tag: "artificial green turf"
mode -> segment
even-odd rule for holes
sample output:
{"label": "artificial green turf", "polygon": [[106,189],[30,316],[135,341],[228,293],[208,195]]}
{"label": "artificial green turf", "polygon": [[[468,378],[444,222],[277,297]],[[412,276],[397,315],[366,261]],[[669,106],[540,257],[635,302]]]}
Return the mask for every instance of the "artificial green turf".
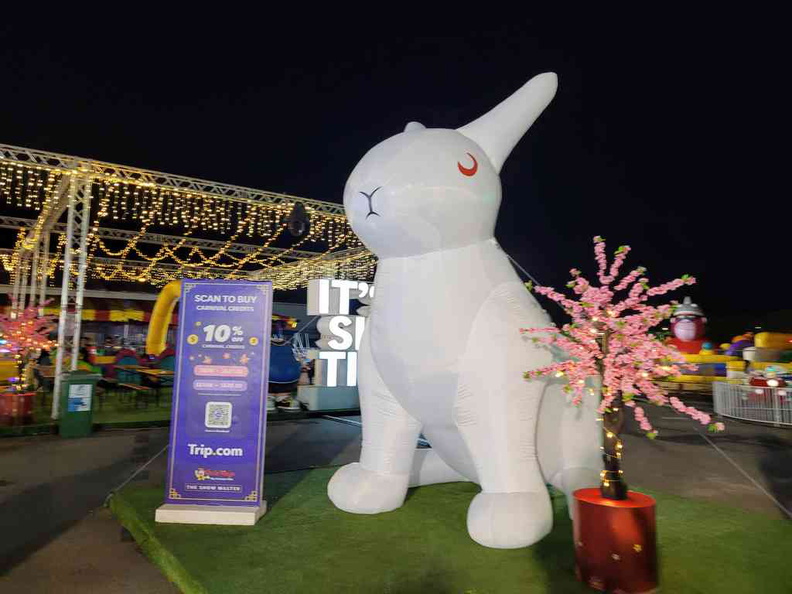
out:
{"label": "artificial green turf", "polygon": [[[471,484],[460,483],[423,487],[411,491],[402,509],[374,516],[351,515],[335,509],[326,497],[326,486],[334,468],[265,475],[265,493],[271,508],[255,527],[222,527],[154,524],[154,510],[162,503],[163,489],[127,488],[110,500],[114,513],[133,534],[147,555],[186,593],[296,592],[395,593],[559,593],[592,592],[575,581],[571,527],[563,497],[554,497],[555,525],[552,533],[530,549],[496,550],[479,546],[467,537],[465,522],[467,506],[478,488]],[[792,525],[778,519],[728,507],[651,492],[657,499],[662,591],[670,593],[785,593],[792,591]]]}

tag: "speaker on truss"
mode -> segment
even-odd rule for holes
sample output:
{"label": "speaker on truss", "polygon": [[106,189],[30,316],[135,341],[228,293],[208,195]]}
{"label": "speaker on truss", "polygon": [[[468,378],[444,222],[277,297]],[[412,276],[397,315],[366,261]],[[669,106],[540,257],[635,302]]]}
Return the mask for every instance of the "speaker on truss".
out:
{"label": "speaker on truss", "polygon": [[296,202],[290,213],[286,218],[286,222],[290,233],[295,237],[299,237],[303,235],[308,231],[309,225],[309,217],[305,207],[301,202]]}

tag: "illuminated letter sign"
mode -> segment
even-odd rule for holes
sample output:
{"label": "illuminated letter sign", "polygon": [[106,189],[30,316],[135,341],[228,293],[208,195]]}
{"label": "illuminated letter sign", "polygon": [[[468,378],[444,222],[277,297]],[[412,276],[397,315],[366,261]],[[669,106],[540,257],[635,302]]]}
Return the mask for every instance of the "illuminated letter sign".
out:
{"label": "illuminated letter sign", "polygon": [[308,292],[308,314],[322,316],[317,325],[321,337],[316,344],[319,351],[317,358],[321,361],[322,373],[318,367],[315,383],[332,387],[357,385],[357,363],[358,351],[365,327],[365,316],[350,315],[350,300],[357,299],[367,303],[373,296],[374,287],[365,282],[331,279],[318,279],[309,281]]}

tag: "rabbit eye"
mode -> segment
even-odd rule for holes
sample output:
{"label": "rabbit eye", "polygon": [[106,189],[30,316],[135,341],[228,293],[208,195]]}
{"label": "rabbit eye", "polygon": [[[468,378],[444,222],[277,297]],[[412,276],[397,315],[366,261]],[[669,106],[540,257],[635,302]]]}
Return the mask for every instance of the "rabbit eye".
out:
{"label": "rabbit eye", "polygon": [[467,167],[463,166],[460,162],[457,163],[459,170],[463,175],[467,176],[471,176],[475,175],[478,169],[478,164],[476,158],[472,154],[466,153],[471,160],[472,158],[473,164],[471,167]]}

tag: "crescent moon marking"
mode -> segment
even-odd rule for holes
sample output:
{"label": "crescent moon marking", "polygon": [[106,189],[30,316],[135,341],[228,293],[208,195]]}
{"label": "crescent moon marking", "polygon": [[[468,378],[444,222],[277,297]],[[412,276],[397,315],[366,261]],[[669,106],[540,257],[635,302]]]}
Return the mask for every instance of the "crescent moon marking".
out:
{"label": "crescent moon marking", "polygon": [[473,166],[469,168],[464,166],[458,162],[458,167],[460,172],[464,175],[468,176],[472,176],[476,174],[478,168],[478,164],[476,159],[471,153],[466,153],[473,161]]}

